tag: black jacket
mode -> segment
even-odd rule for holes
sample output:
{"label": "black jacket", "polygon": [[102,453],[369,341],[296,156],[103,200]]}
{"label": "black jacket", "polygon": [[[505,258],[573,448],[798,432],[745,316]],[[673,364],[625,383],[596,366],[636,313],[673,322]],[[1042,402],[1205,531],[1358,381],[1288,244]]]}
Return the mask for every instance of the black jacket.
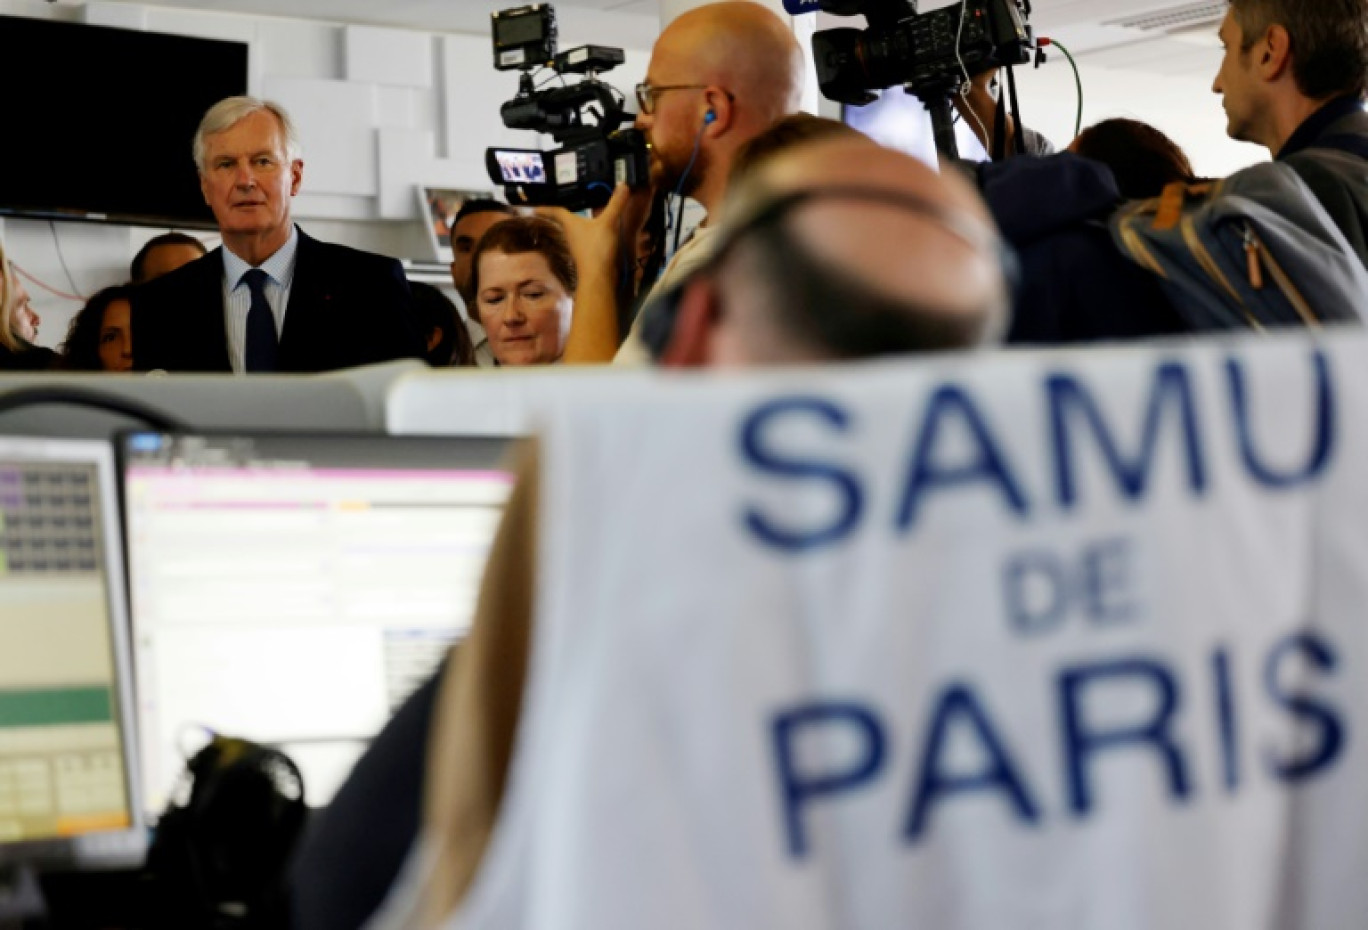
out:
{"label": "black jacket", "polygon": [[288,880],[293,930],[359,930],[379,909],[411,850],[420,830],[428,735],[446,663],[408,699],[371,744],[327,808],[315,814],[296,852]]}
{"label": "black jacket", "polygon": [[[319,372],[423,355],[424,344],[412,310],[411,295],[401,265],[393,259],[312,239],[300,231],[294,276],[280,340],[279,372]],[[134,369],[185,372],[231,372],[223,298],[223,257],[221,248],[171,273],[138,288],[131,297]]]}
{"label": "black jacket", "polygon": [[36,346],[28,346],[17,353],[0,344],[0,371],[45,371],[55,369],[58,365],[60,358],[52,349]]}
{"label": "black jacket", "polygon": [[1056,344],[1138,338],[1179,333],[1187,329],[1162,291],[1158,279],[1129,261],[1116,249],[1105,222],[1122,200],[1114,178],[1107,166],[1067,153],[1040,158],[1020,157],[979,167],[980,188],[1004,237],[1018,252],[1021,273],[1007,342],[1018,344]]}
{"label": "black jacket", "polygon": [[1356,140],[1361,151],[1368,151],[1368,114],[1358,99],[1342,98],[1327,104],[1305,121],[1288,141],[1278,155],[1278,160],[1292,168],[1307,184],[1341,230],[1360,259],[1368,266],[1368,157],[1329,160],[1317,157],[1315,150],[1324,145],[1333,145],[1334,138]]}

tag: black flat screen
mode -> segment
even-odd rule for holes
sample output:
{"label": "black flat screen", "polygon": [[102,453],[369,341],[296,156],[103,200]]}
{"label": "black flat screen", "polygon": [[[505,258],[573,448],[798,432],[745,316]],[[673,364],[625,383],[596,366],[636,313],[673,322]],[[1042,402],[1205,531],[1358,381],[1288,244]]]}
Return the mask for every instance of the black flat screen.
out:
{"label": "black flat screen", "polygon": [[191,154],[192,137],[205,110],[224,97],[247,93],[247,44],[0,15],[0,87],[7,88],[0,162],[0,213],[166,225],[213,227],[212,214],[204,204]]}

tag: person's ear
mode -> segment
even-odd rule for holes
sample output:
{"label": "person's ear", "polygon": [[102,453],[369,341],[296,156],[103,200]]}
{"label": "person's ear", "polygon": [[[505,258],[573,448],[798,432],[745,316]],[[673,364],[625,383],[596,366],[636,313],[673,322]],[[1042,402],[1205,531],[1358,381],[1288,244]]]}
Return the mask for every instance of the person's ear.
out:
{"label": "person's ear", "polygon": [[1258,55],[1257,66],[1261,75],[1265,81],[1277,81],[1289,72],[1292,65],[1292,52],[1290,35],[1285,27],[1275,24],[1268,29],[1264,37],[1254,51]]}
{"label": "person's ear", "polygon": [[301,159],[295,159],[290,163],[291,179],[291,189],[290,194],[292,197],[298,194],[302,183],[302,178],[304,163]]}
{"label": "person's ear", "polygon": [[704,367],[711,363],[711,336],[720,311],[719,296],[716,283],[708,277],[701,277],[685,285],[685,291],[680,295],[675,324],[668,344],[660,359],[661,366],[677,368]]}
{"label": "person's ear", "polygon": [[735,109],[732,99],[723,90],[712,87],[707,87],[704,94],[705,109],[703,119],[703,127],[705,135],[713,137],[721,134],[731,127],[735,117]]}

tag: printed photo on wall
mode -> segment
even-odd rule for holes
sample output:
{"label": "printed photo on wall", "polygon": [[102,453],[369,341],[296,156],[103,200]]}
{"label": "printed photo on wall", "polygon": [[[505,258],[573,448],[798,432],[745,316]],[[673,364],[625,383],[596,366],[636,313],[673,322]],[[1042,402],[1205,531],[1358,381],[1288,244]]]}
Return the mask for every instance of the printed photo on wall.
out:
{"label": "printed photo on wall", "polygon": [[418,185],[416,189],[431,248],[431,260],[448,263],[452,260],[449,236],[451,224],[461,208],[468,200],[495,198],[494,192],[487,190],[476,191]]}

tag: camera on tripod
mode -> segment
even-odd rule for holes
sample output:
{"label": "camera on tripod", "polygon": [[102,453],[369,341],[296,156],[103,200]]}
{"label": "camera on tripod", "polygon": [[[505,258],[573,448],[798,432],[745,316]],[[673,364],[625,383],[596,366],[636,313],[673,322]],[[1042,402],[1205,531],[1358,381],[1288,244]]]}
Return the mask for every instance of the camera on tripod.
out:
{"label": "camera on tripod", "polygon": [[[644,135],[635,129],[619,129],[630,120],[622,94],[597,77],[624,62],[621,49],[588,45],[558,54],[555,13],[551,5],[539,4],[492,13],[494,63],[497,70],[521,70],[518,95],[500,107],[504,126],[550,134],[560,147],[552,150],[488,148],[485,163],[492,182],[503,185],[509,203],[524,205],[556,205],[575,211],[604,205],[619,181],[638,188],[649,183],[649,159]],[[534,74],[547,68],[559,75],[583,74],[582,82],[538,91]]]}
{"label": "camera on tripod", "polygon": [[831,100],[857,106],[875,101],[875,91],[900,85],[925,101],[949,97],[967,79],[990,69],[1030,63],[1035,45],[1030,27],[1025,23],[1030,10],[1026,0],[968,0],[919,15],[915,0],[818,0],[819,9],[838,16],[866,15],[868,29],[832,29],[814,33],[812,41],[820,89]]}

